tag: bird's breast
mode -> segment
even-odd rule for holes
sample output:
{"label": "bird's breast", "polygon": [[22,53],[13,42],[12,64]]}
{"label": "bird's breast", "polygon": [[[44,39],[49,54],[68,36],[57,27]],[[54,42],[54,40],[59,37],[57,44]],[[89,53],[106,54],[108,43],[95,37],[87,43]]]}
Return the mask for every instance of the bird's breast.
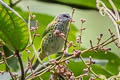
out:
{"label": "bird's breast", "polygon": [[46,40],[45,38],[43,42],[42,46],[43,44],[42,49],[49,54],[57,53],[57,52],[61,50],[63,46],[65,41],[63,40],[65,39],[63,39],[57,35],[51,34],[50,33],[48,37],[46,37]]}
{"label": "bird's breast", "polygon": [[48,33],[47,33],[43,39],[42,44],[42,50],[43,48],[44,52],[50,54],[48,55],[55,53],[56,53],[62,49],[65,42],[65,40],[58,35],[56,35],[54,34],[55,30],[59,30],[61,34],[62,32],[66,37],[67,33],[68,29],[67,31],[67,25],[63,24],[57,24],[56,27],[55,25],[53,30],[52,30]]}

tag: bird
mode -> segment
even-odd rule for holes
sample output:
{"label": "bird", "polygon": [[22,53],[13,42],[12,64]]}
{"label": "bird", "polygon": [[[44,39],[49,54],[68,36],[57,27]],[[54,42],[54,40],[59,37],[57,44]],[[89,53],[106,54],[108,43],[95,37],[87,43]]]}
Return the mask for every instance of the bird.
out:
{"label": "bird", "polygon": [[[53,34],[56,32],[54,31],[58,31],[59,33],[63,33],[65,37],[66,37],[68,33],[69,27],[68,27],[71,20],[71,17],[69,13],[60,13],[62,14],[58,14],[47,26],[43,34],[41,42],[39,51],[40,53],[39,58],[40,56],[41,61],[42,60],[46,57],[48,57],[49,60],[49,55],[54,54],[61,50],[62,50],[63,47],[65,43],[65,40],[58,35]],[[34,62],[36,63],[32,66],[33,70],[35,70],[39,64],[40,64],[38,59]]]}

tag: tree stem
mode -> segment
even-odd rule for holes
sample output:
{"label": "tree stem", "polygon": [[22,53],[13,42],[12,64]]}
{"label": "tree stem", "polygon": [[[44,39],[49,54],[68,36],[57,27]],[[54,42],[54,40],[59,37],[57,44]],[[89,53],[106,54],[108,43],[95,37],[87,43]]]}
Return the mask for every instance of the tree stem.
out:
{"label": "tree stem", "polygon": [[20,58],[19,51],[17,49],[15,52],[16,56],[17,54],[18,59],[21,69],[21,80],[25,80],[24,73],[24,69],[21,57]]}

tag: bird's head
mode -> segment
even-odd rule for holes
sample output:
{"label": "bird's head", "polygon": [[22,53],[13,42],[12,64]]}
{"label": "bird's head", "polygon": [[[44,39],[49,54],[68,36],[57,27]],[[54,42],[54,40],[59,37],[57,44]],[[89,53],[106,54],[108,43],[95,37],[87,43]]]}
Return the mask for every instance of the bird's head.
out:
{"label": "bird's head", "polygon": [[61,22],[65,23],[70,21],[71,19],[70,14],[66,13],[62,13],[64,14],[58,14],[60,15],[56,16],[55,21]]}

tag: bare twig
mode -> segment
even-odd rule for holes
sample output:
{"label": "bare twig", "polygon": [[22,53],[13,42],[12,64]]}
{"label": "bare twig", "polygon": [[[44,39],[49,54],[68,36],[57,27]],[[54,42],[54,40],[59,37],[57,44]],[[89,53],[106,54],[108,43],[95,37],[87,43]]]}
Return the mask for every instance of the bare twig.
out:
{"label": "bare twig", "polygon": [[[120,47],[118,43],[118,41],[114,41],[114,43],[119,49]],[[113,36],[113,31],[112,33],[111,29],[108,29],[108,30],[111,36],[112,34]],[[112,39],[114,40],[114,36]]]}
{"label": "bare twig", "polygon": [[[40,72],[33,73],[35,74],[35,78],[50,70],[54,68],[56,65],[52,63],[52,64],[49,63],[45,64],[49,66],[44,68],[45,69],[40,70]],[[93,48],[95,49],[99,48],[97,47],[100,46],[102,44],[103,46],[103,43],[104,43],[104,46],[111,43],[112,42],[113,42],[119,38],[115,38],[115,39],[108,42],[106,42],[106,39],[105,42],[107,43],[105,43],[103,42],[100,44],[91,48],[81,51],[81,53],[80,54],[86,53],[87,52],[93,50]],[[66,59],[64,59],[59,58],[61,59],[57,62],[60,63],[64,62],[70,59],[76,57],[73,55],[69,55],[71,56],[64,58]],[[93,73],[98,79],[98,76],[92,69],[91,67],[89,70],[92,74]],[[87,67],[88,67],[86,63],[81,56],[81,54],[80,57],[83,61],[83,64],[84,62]],[[30,76],[26,77],[29,78],[30,78]],[[34,79],[33,77],[32,79]],[[42,67],[42,66],[41,65],[41,67]],[[44,66],[43,65],[43,67],[44,67]],[[48,68],[49,68],[49,69],[48,70]]]}
{"label": "bare twig", "polygon": [[[94,49],[97,49],[99,45],[100,46],[102,44],[103,46],[103,43],[106,44],[111,44],[109,43],[113,42],[119,38],[117,38],[108,42],[106,42],[106,39],[105,41],[106,43],[102,42],[101,44],[98,45],[93,47],[93,48],[90,48],[82,51],[81,52],[80,54],[86,53],[87,52],[93,50],[94,47]],[[75,57],[74,55],[70,55],[70,56],[64,59],[58,61],[58,63],[60,63],[65,62],[65,61]],[[42,71],[42,70],[35,75],[35,76],[40,76],[42,72],[44,72],[43,73],[48,71],[48,68],[46,68]],[[98,77],[96,73],[91,69],[90,68],[90,72],[91,72],[97,77]],[[53,64],[48,63],[48,64],[45,65],[49,65],[50,68],[50,64],[52,69],[52,67],[55,68],[51,65],[55,65]],[[37,74],[38,74],[39,75],[37,75]]]}
{"label": "bare twig", "polygon": [[28,55],[28,67],[31,71],[32,75],[33,78],[34,76],[34,75],[32,67],[32,62],[34,61],[30,62],[32,61],[30,59]]}
{"label": "bare twig", "polygon": [[99,44],[103,36],[103,34],[99,34],[101,35],[96,39],[98,40],[97,45]]}
{"label": "bare twig", "polygon": [[72,11],[72,16],[68,26],[68,31],[65,42],[64,51],[67,47],[67,41],[70,30],[70,26],[72,22],[72,20],[75,10],[75,8],[73,8]]}
{"label": "bare twig", "polygon": [[82,56],[80,54],[80,58],[84,64],[85,64],[89,71],[95,75],[95,77],[98,77],[98,75],[93,71],[91,67],[87,65],[87,64],[84,60]]}
{"label": "bare twig", "polygon": [[[35,57],[35,55],[34,55],[31,60],[28,61],[28,63],[30,62],[31,66],[33,63],[33,61]],[[25,70],[25,75],[26,75],[28,71],[30,68],[29,68],[29,63],[28,65],[26,69]]]}
{"label": "bare twig", "polygon": [[[16,56],[12,55],[8,57],[6,57],[6,60]],[[3,64],[5,62],[2,60],[0,60],[0,64]]]}
{"label": "bare twig", "polygon": [[[29,37],[30,43],[34,42],[32,40],[30,29],[30,25],[32,14],[30,10],[29,6],[27,6],[29,13],[28,25],[29,31]],[[42,63],[41,59],[40,59],[37,51],[33,43],[32,45],[31,45],[35,55],[40,63]]]}
{"label": "bare twig", "polygon": [[[63,50],[64,52],[67,48],[68,37],[70,30],[70,26],[72,22],[72,20],[75,10],[75,8],[73,8],[72,11],[72,16],[70,21],[68,25],[68,31],[67,36],[66,34],[64,41],[65,39],[64,50]],[[62,60],[64,58],[65,54],[63,54],[60,60]]]}
{"label": "bare twig", "polygon": [[85,28],[83,28],[83,24],[86,20],[82,18],[80,19],[82,23],[80,29],[80,33],[78,37],[77,38],[77,43],[79,43],[79,51],[81,49],[82,39],[82,33],[84,29],[85,31]]}
{"label": "bare twig", "polygon": [[13,80],[15,80],[13,75],[7,62],[6,59],[4,51],[1,51],[1,52],[3,59],[3,60],[5,64],[8,69],[8,71],[12,79]]}

